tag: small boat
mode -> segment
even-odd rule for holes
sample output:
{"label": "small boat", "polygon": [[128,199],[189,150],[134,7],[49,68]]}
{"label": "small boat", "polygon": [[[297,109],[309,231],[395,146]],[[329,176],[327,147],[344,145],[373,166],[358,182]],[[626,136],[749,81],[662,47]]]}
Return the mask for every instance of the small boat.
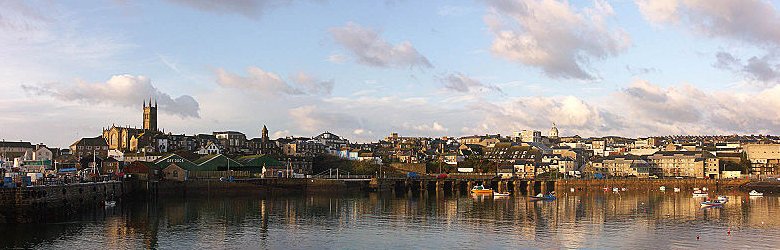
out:
{"label": "small boat", "polygon": [[723,195],[719,196],[718,197],[718,201],[720,201],[724,203],[729,201],[728,197]]}
{"label": "small boat", "polygon": [[484,188],[484,186],[482,185],[477,185],[472,188],[471,191],[474,194],[493,194],[493,190],[488,188]]}
{"label": "small boat", "polygon": [[609,187],[605,187],[602,189],[606,192],[610,190]]}
{"label": "small boat", "polygon": [[622,189],[621,187],[621,191],[625,192],[626,190],[627,192],[627,188],[623,187]]}
{"label": "small boat", "polygon": [[544,195],[541,193],[540,193],[535,196],[529,196],[529,200],[532,201],[551,201],[556,199],[556,198],[553,192]]}
{"label": "small boat", "polygon": [[509,192],[505,192],[501,193],[495,192],[494,194],[493,192],[493,197],[509,197],[511,194]]}
{"label": "small boat", "polygon": [[708,207],[721,207],[727,202],[723,202],[719,200],[714,200],[716,201],[707,201],[701,202],[701,207],[705,208]]}
{"label": "small boat", "polygon": [[698,190],[694,190],[693,195],[693,197],[707,197],[708,195],[708,193],[704,191],[700,190],[696,189]]}
{"label": "small boat", "polygon": [[702,190],[703,191],[707,191],[708,190],[707,187],[702,187],[701,191]]}
{"label": "small boat", "polygon": [[664,186],[660,186],[659,189],[661,191],[665,191],[666,189],[666,187]]}
{"label": "small boat", "polygon": [[575,189],[574,188],[570,188],[570,192],[575,192]]}
{"label": "small boat", "polygon": [[104,201],[104,206],[107,207],[114,207],[116,205],[116,201],[110,201],[106,200],[108,201]]}
{"label": "small boat", "polygon": [[672,190],[674,190],[674,192],[680,192],[681,190],[682,189],[676,187]]}
{"label": "small boat", "polygon": [[763,193],[761,193],[755,190],[751,190],[753,191],[749,192],[749,195],[752,196],[763,196]]}
{"label": "small boat", "polygon": [[614,192],[619,192],[620,191],[619,188],[615,187],[611,190]]}

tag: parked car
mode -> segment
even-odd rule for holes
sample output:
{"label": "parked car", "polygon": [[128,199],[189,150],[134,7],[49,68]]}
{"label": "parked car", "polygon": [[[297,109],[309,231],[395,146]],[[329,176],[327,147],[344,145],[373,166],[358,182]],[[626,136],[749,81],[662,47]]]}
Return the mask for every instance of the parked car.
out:
{"label": "parked car", "polygon": [[438,179],[444,179],[448,178],[448,175],[446,173],[442,173],[438,175],[435,177]]}
{"label": "parked car", "polygon": [[407,174],[407,178],[412,179],[419,179],[420,177],[418,173],[414,172],[408,172]]}

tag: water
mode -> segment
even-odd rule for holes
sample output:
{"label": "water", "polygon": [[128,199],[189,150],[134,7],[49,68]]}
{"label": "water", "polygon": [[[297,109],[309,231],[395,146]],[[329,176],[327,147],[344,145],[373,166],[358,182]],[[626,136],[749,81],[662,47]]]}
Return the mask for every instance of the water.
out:
{"label": "water", "polygon": [[237,197],[206,197],[190,200],[162,198],[155,202],[126,202],[109,209],[85,212],[63,222],[31,225],[0,225],[0,247],[55,249],[89,248],[126,249],[152,248],[169,249],[220,249],[229,248],[252,249],[414,249],[425,248],[448,249],[543,248],[612,248],[649,249],[688,248],[776,248],[780,242],[780,219],[775,218],[780,209],[780,197],[774,196],[751,198],[739,193],[729,195],[730,201],[723,208],[701,209],[698,203],[702,200],[685,193],[665,193],[651,191],[632,193],[579,192],[559,194],[559,199],[552,202],[529,202],[522,196],[499,199],[434,193],[397,195],[393,193],[344,195],[316,195]]}

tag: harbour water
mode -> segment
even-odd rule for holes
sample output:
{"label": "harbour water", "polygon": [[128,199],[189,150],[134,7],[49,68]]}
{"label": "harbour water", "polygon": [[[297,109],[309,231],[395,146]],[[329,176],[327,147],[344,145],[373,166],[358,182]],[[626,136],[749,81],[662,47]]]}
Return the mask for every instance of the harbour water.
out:
{"label": "harbour water", "polygon": [[468,194],[420,193],[364,193],[345,195],[302,194],[298,195],[263,195],[238,197],[160,198],[155,201],[122,202],[111,208],[90,210],[57,222],[23,225],[0,225],[0,247],[48,249],[131,249],[148,248],[171,249],[285,249],[412,249],[581,248],[661,249],[676,248],[756,248],[777,249],[780,244],[780,196],[748,197],[746,193],[728,193],[730,200],[723,208],[700,209],[701,198],[694,198],[688,193],[649,191],[615,193],[609,192],[561,192],[555,202],[530,202],[522,195],[507,198],[475,197]]}

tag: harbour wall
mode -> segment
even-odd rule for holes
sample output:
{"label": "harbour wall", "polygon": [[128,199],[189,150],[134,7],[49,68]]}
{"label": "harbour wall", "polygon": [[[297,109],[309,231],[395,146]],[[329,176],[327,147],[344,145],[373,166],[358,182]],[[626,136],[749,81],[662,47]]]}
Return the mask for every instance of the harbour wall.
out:
{"label": "harbour wall", "polygon": [[118,181],[107,181],[109,182],[82,183],[63,185],[41,186],[10,188],[0,188],[0,223],[21,223],[44,222],[50,219],[61,217],[79,210],[92,207],[104,207],[104,200],[120,200],[128,190],[127,186]]}
{"label": "harbour wall", "polygon": [[572,179],[570,180],[555,180],[555,186],[556,190],[566,190],[571,188],[584,190],[584,189],[623,188],[634,190],[657,190],[662,186],[670,190],[676,187],[685,190],[689,189],[706,187],[713,190],[720,190],[737,189],[751,182],[745,179],[728,179],[724,180],[712,179],[610,179],[592,180]]}

